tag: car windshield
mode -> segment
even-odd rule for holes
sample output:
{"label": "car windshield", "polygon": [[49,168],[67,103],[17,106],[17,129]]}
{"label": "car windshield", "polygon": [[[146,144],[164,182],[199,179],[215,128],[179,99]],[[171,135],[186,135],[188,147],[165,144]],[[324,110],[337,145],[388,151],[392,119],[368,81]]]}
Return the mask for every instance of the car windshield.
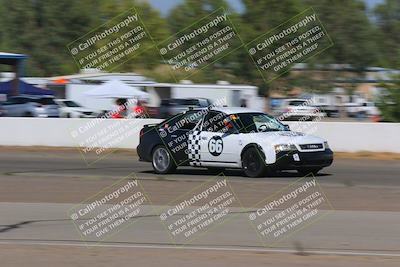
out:
{"label": "car windshield", "polygon": [[81,106],[76,103],[72,101],[64,101],[62,102],[66,105],[64,106],[71,107],[79,107]]}
{"label": "car windshield", "polygon": [[263,113],[240,113],[235,115],[231,116],[235,122],[237,127],[239,128],[242,133],[258,132],[279,131],[286,131],[286,127],[276,119],[273,117]]}

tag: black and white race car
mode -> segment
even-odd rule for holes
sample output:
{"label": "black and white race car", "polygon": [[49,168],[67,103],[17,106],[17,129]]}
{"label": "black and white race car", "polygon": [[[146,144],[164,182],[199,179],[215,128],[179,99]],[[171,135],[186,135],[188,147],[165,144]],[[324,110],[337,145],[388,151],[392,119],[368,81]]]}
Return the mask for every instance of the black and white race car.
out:
{"label": "black and white race car", "polygon": [[259,177],[276,170],[296,170],[302,174],[316,173],[324,167],[331,165],[333,160],[333,153],[329,147],[327,141],[318,137],[297,132],[290,131],[289,127],[283,124],[273,117],[261,112],[241,108],[215,107],[207,109],[193,109],[176,115],[155,125],[146,125],[140,131],[140,142],[137,149],[140,160],[151,162],[156,173],[163,174],[171,172],[179,166],[187,166],[206,167],[210,169],[241,168],[248,177]]}

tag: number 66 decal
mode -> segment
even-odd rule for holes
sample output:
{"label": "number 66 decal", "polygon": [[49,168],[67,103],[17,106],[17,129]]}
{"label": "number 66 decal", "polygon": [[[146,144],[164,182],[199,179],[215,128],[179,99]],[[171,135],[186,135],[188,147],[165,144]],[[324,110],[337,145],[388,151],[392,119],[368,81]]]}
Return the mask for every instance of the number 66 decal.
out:
{"label": "number 66 decal", "polygon": [[208,144],[208,149],[211,155],[212,154],[214,156],[218,156],[222,153],[223,149],[223,141],[221,137],[219,136],[213,136],[210,140]]}

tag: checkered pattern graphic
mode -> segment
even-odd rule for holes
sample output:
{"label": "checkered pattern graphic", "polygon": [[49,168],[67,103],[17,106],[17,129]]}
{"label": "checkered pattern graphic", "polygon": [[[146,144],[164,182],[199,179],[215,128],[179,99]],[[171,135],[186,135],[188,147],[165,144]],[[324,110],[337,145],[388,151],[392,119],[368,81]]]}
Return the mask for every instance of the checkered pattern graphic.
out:
{"label": "checkered pattern graphic", "polygon": [[200,131],[194,131],[189,134],[189,139],[188,148],[189,152],[188,156],[190,163],[191,166],[201,166],[200,157]]}

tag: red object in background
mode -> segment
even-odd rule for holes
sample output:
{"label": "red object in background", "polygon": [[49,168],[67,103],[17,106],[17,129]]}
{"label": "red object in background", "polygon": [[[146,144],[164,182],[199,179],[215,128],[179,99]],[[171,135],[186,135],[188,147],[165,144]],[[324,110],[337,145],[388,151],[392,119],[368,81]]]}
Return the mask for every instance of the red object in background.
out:
{"label": "red object in background", "polygon": [[126,113],[126,107],[124,106],[119,106],[117,110],[114,113],[113,111],[111,116],[113,119],[117,119],[126,118],[122,115],[125,111]]}
{"label": "red object in background", "polygon": [[371,117],[371,121],[374,122],[380,122],[381,118],[379,115],[375,115]]}
{"label": "red object in background", "polygon": [[227,127],[228,129],[232,129],[233,127],[233,126],[230,121],[224,120],[223,122],[226,128]]}
{"label": "red object in background", "polygon": [[59,78],[61,79],[57,79],[53,81],[55,84],[64,85],[62,84],[67,84],[69,81],[70,80],[63,78]]}
{"label": "red object in background", "polygon": [[136,106],[134,109],[135,114],[138,115],[142,114],[144,111],[144,107],[142,106]]}
{"label": "red object in background", "polygon": [[124,118],[120,113],[116,112],[112,114],[112,118],[115,119],[119,119]]}

